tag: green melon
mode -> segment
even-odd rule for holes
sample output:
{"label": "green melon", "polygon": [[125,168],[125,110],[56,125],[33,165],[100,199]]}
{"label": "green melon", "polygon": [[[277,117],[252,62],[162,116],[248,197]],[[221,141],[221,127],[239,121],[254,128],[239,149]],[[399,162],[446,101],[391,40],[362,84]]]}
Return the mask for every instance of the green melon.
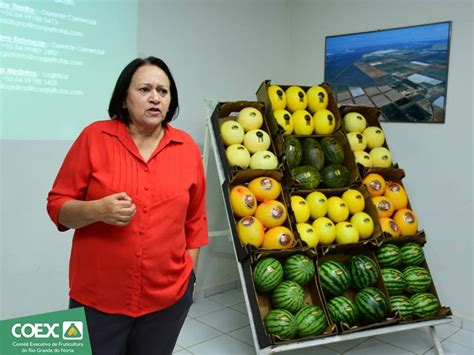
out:
{"label": "green melon", "polygon": [[376,288],[372,287],[367,287],[358,292],[355,298],[355,303],[360,313],[362,319],[369,323],[375,323],[380,322],[385,320],[389,312],[389,302],[386,296],[383,292]]}
{"label": "green melon", "polygon": [[406,287],[406,291],[413,294],[425,291],[429,288],[432,282],[431,276],[427,269],[417,266],[408,266],[403,271],[403,276],[406,281],[407,286]]}
{"label": "green melon", "polygon": [[304,255],[300,254],[295,254],[286,259],[283,265],[284,275],[285,279],[293,281],[301,285],[305,285],[312,280],[314,280],[315,272],[315,268],[313,260]]}
{"label": "green melon", "polygon": [[440,306],[438,299],[433,294],[425,292],[421,292],[423,293],[418,293],[414,295],[410,298],[410,302],[411,302],[414,308],[414,313],[417,318],[429,318],[437,316],[439,312]]}
{"label": "green melon", "polygon": [[349,171],[345,166],[338,164],[329,164],[320,171],[321,181],[323,185],[329,188],[338,188],[348,186],[350,181]]}
{"label": "green melon", "polygon": [[271,297],[273,306],[276,308],[283,309],[287,310],[294,314],[300,310],[303,305],[304,301],[304,291],[300,285],[292,281],[288,280],[280,283],[273,291]]}
{"label": "green melon", "polygon": [[377,282],[378,277],[379,275],[375,261],[369,257],[364,255],[357,255],[350,258],[348,262],[348,267],[350,274],[352,286],[356,289],[361,289],[370,286],[374,286]]}
{"label": "green melon", "polygon": [[283,146],[284,153],[289,167],[291,169],[296,167],[300,165],[302,160],[302,147],[299,139],[295,137],[290,136],[286,137]]}
{"label": "green melon", "polygon": [[322,150],[323,150],[326,161],[331,164],[342,164],[344,161],[344,155],[345,157],[344,149],[342,145],[336,138],[332,137],[324,137],[320,142]]}
{"label": "green melon", "polygon": [[319,278],[323,289],[326,294],[332,296],[338,296],[343,294],[350,287],[351,281],[349,272],[346,267],[342,264],[336,261],[330,260],[325,261],[319,265],[318,270]]}
{"label": "green melon", "polygon": [[382,277],[386,288],[390,296],[401,295],[404,291],[407,285],[404,276],[402,272],[394,268],[382,268],[381,271]]}
{"label": "green melon", "polygon": [[291,174],[296,188],[302,190],[312,190],[317,188],[321,180],[320,172],[315,167],[311,166],[306,166],[304,165],[291,169]]}
{"label": "green melon", "polygon": [[390,297],[390,299],[391,307],[392,311],[396,312],[398,311],[404,320],[413,320],[414,318],[414,308],[408,297],[401,295],[396,295],[398,296],[394,296]]}
{"label": "green melon", "polygon": [[323,310],[320,306],[308,305],[300,309],[295,316],[298,330],[297,333],[298,337],[302,337],[315,336],[319,335],[324,332],[327,324],[327,320]]}
{"label": "green melon", "polygon": [[357,307],[353,301],[346,297],[342,296],[338,296],[333,298],[327,303],[329,314],[333,323],[344,323],[351,327],[357,324],[359,320],[359,312]]}
{"label": "green melon", "polygon": [[262,293],[266,293],[271,291],[280,284],[283,280],[284,271],[282,266],[280,262],[274,258],[268,257],[260,260],[256,263],[253,269],[253,277],[255,286],[257,291]]}
{"label": "green melon", "polygon": [[306,138],[301,141],[301,143],[303,156],[301,164],[304,165],[313,166],[319,170],[323,168],[325,160],[325,157],[321,146],[317,140],[313,138]]}
{"label": "green melon", "polygon": [[425,259],[423,249],[418,243],[411,242],[404,245],[400,248],[400,252],[402,260],[402,263],[406,266],[412,266],[419,265],[424,262]]}
{"label": "green melon", "polygon": [[297,332],[297,325],[296,320],[293,314],[286,310],[282,309],[274,309],[268,313],[264,320],[264,325],[267,333],[276,337],[282,340],[290,340],[294,338]]}
{"label": "green melon", "polygon": [[401,264],[402,260],[399,248],[395,244],[384,244],[384,245],[378,249],[376,253],[377,259],[381,268],[390,268],[397,267]]}

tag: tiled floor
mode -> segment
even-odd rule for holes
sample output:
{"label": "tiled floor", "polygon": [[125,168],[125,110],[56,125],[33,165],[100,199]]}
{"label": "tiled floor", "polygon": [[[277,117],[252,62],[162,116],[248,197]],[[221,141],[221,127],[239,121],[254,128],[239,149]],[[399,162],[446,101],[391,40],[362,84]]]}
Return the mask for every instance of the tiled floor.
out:
{"label": "tiled floor", "polygon": [[[251,333],[246,307],[241,289],[234,289],[210,297],[199,299],[193,305],[179,337],[174,353],[180,355],[189,354],[218,355],[244,355],[256,353]],[[427,328],[419,328],[419,330],[413,330],[330,344],[323,346],[296,350],[283,353],[290,355],[307,355],[311,354],[324,355],[334,355],[338,354],[363,355],[436,354],[433,344],[433,340],[429,334]],[[466,355],[474,355],[474,322],[454,319],[453,323],[440,325],[436,327],[445,354]]]}

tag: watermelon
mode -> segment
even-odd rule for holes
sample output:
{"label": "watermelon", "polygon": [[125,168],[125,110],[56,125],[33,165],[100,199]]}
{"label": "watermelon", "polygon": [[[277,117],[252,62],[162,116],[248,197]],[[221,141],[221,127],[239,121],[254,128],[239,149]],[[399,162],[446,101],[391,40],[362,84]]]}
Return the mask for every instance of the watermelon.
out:
{"label": "watermelon", "polygon": [[295,316],[297,325],[297,336],[300,337],[317,336],[324,332],[327,324],[327,320],[323,310],[320,306],[308,305],[300,309]]}
{"label": "watermelon", "polygon": [[391,307],[392,311],[397,312],[401,315],[404,320],[413,320],[414,318],[414,308],[408,297],[400,295],[396,295],[398,296],[394,296],[390,297],[390,299]]}
{"label": "watermelon", "polygon": [[267,333],[276,337],[282,340],[290,340],[294,338],[297,332],[297,324],[294,315],[286,310],[282,309],[274,309],[268,313],[264,320],[264,325]]}
{"label": "watermelon", "polygon": [[359,317],[359,312],[354,302],[348,298],[343,296],[339,296],[331,299],[327,304],[330,316],[334,324],[339,322],[347,324],[351,327],[357,324]]}
{"label": "watermelon", "polygon": [[370,286],[374,286],[377,282],[379,274],[378,272],[376,263],[370,257],[363,255],[357,255],[351,257],[348,262],[348,269],[349,269],[352,286],[356,289],[361,289]]}
{"label": "watermelon", "polygon": [[396,267],[400,265],[402,261],[400,250],[396,245],[392,244],[385,244],[379,248],[376,254],[379,264],[381,268],[389,268]]}
{"label": "watermelon", "polygon": [[389,302],[386,296],[383,292],[376,288],[372,287],[367,287],[358,292],[355,298],[355,303],[360,313],[362,319],[369,323],[376,323],[385,320],[388,314],[389,310]]}
{"label": "watermelon", "polygon": [[322,263],[321,264],[318,269],[319,276],[322,288],[327,295],[334,296],[340,296],[349,288],[351,283],[349,271],[347,269],[344,265],[336,261],[329,260]]}
{"label": "watermelon", "polygon": [[255,265],[253,271],[253,277],[255,286],[257,291],[262,293],[266,293],[272,291],[276,287],[283,281],[283,277],[284,271],[282,266],[280,262],[274,258],[269,257],[259,260]]}
{"label": "watermelon", "polygon": [[381,271],[382,277],[386,288],[390,296],[401,295],[404,291],[407,285],[403,273],[397,269],[393,268],[382,268]]}
{"label": "watermelon", "polygon": [[319,170],[323,168],[325,160],[325,157],[321,146],[317,140],[313,138],[306,138],[301,141],[302,151],[302,156],[303,156],[301,164],[304,165],[314,166]]}
{"label": "watermelon", "polygon": [[284,275],[285,279],[293,281],[301,285],[302,286],[307,284],[310,280],[314,279],[315,273],[315,268],[313,260],[306,256],[301,254],[295,254],[286,259],[283,265]]}
{"label": "watermelon", "polygon": [[421,292],[414,295],[409,299],[412,304],[414,309],[414,313],[417,318],[428,318],[436,316],[439,312],[440,306],[438,299],[433,294],[425,292]]}
{"label": "watermelon", "polygon": [[304,291],[300,285],[295,282],[287,280],[280,283],[273,291],[271,297],[273,306],[276,308],[283,309],[287,310],[294,314],[300,310],[303,305],[304,301]]}
{"label": "watermelon", "polygon": [[424,262],[425,259],[423,249],[419,244],[412,242],[404,245],[400,248],[400,252],[402,260],[402,263],[406,266],[419,265]]}
{"label": "watermelon", "polygon": [[340,142],[336,138],[332,137],[324,137],[320,142],[323,153],[327,162],[333,164],[342,164],[344,161],[344,149]]}
{"label": "watermelon", "polygon": [[344,166],[339,164],[329,164],[323,168],[320,172],[322,182],[326,187],[331,188],[338,188],[348,186],[350,178],[348,169]]}
{"label": "watermelon", "polygon": [[302,160],[302,147],[300,141],[295,137],[290,137],[285,138],[283,148],[284,152],[288,165],[290,169],[294,168],[300,165]]}
{"label": "watermelon", "polygon": [[317,188],[320,182],[321,178],[319,171],[315,167],[311,166],[306,166],[304,165],[291,169],[291,174],[295,184],[298,189],[305,190],[312,190]]}
{"label": "watermelon", "polygon": [[432,282],[431,276],[427,269],[417,266],[408,266],[403,271],[403,275],[407,285],[406,291],[412,294],[425,291],[429,288]]}

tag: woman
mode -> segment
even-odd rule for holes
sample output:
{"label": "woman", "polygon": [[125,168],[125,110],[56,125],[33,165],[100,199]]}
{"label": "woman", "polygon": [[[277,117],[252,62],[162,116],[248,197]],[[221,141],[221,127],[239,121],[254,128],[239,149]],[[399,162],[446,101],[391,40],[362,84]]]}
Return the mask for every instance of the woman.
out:
{"label": "woman", "polygon": [[172,127],[169,123],[178,112],[178,94],[174,80],[166,64],[158,58],[150,57],[145,59],[136,59],[125,67],[118,79],[109,106],[110,120],[96,122],[86,127],[70,148],[48,196],[48,213],[59,230],[75,229],[70,262],[70,307],[85,307],[93,354],[171,354],[192,301],[196,268],[200,247],[208,242],[205,202],[205,180],[199,148],[189,135]]}

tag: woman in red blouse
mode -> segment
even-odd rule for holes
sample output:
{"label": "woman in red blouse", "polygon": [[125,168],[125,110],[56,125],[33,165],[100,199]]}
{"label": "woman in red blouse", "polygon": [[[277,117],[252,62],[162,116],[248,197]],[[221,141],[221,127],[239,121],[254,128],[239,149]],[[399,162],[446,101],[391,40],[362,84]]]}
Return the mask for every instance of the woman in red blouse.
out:
{"label": "woman in red blouse", "polygon": [[48,213],[60,231],[75,229],[70,260],[70,307],[85,307],[93,354],[171,354],[192,301],[196,267],[200,247],[208,243],[205,201],[205,180],[199,147],[188,134],[169,125],[178,112],[178,94],[174,80],[166,64],[158,58],[150,57],[145,59],[136,59],[125,67],[118,79],[109,106],[110,120],[95,122],[84,129],[70,149],[60,169],[48,198]]}

